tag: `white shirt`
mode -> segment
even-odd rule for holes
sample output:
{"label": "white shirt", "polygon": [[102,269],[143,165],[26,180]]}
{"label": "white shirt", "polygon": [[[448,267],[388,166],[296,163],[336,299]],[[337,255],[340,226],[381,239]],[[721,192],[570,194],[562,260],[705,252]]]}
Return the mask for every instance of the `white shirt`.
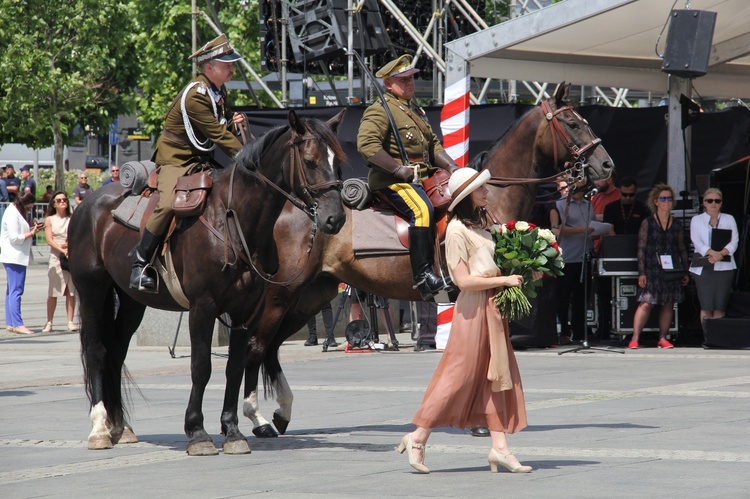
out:
{"label": "white shirt", "polygon": [[23,235],[31,230],[27,220],[20,213],[14,204],[10,204],[3,215],[0,230],[0,262],[25,266],[29,265],[31,261],[31,250],[32,238],[27,238]]}
{"label": "white shirt", "polygon": [[[690,234],[696,255],[705,255],[710,248],[711,226],[709,225],[710,219],[710,215],[706,213],[694,216],[691,220]],[[725,271],[732,270],[737,268],[735,261],[734,254],[738,246],[738,231],[736,222],[732,215],[724,213],[719,213],[717,228],[732,230],[731,240],[725,248],[729,251],[730,261],[726,262],[720,261],[715,263],[713,267],[715,271]],[[700,276],[704,267],[694,267],[690,266],[690,272]]]}

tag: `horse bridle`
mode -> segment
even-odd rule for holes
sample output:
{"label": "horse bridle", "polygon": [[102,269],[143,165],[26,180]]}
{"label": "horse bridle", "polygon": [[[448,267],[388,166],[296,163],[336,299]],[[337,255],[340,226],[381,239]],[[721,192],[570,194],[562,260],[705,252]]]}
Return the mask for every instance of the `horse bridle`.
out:
{"label": "horse bridle", "polygon": [[[572,105],[567,105],[553,110],[548,101],[543,101],[540,106],[547,123],[553,147],[554,170],[558,170],[558,139],[571,156],[573,161],[565,161],[562,170],[551,176],[543,178],[533,178],[491,177],[487,184],[503,187],[514,185],[534,184],[550,182],[565,177],[567,183],[571,186],[585,179],[585,171],[589,166],[586,160],[601,143],[601,139],[594,135],[585,119],[576,114]],[[589,142],[582,146],[576,144],[558,120],[558,115],[566,111],[571,111],[587,125],[591,138]]]}
{"label": "horse bridle", "polygon": [[[343,183],[339,180],[326,181],[310,185],[305,174],[301,150],[302,146],[305,142],[319,138],[309,132],[302,136],[291,130],[292,136],[286,144],[290,149],[290,166],[289,181],[292,192],[298,192],[296,197],[285,191],[263,174],[256,168],[250,172],[265,183],[287,198],[291,203],[309,216],[313,222],[307,253],[309,258],[317,228],[317,216],[318,204],[313,197],[316,192],[334,187],[340,189]],[[234,176],[236,168],[236,162],[232,167],[230,178],[226,215],[227,221],[233,220],[246,258],[242,258],[262,279],[271,284],[285,286],[297,280],[304,270],[303,265],[298,274],[286,281],[276,281],[269,279],[271,275],[260,269],[254,264],[238,218],[235,211],[231,208]],[[225,227],[225,263],[222,270],[230,265],[234,265],[236,261],[229,263],[229,250],[230,240],[227,223]],[[232,247],[233,252],[239,253]]]}

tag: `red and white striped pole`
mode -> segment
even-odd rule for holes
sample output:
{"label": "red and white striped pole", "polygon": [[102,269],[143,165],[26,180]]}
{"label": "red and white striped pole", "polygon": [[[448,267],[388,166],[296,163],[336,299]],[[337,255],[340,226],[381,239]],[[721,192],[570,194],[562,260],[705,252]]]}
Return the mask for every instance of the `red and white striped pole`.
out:
{"label": "red and white striped pole", "polygon": [[444,105],[441,111],[441,129],[443,136],[443,145],[447,152],[456,162],[461,167],[467,166],[469,157],[469,124],[470,102],[470,78],[466,77],[448,86],[445,91]]}

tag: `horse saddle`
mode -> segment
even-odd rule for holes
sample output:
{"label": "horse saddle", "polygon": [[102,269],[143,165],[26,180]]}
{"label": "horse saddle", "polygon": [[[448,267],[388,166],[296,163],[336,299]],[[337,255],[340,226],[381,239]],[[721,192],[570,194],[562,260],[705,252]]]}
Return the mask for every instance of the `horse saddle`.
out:
{"label": "horse saddle", "polygon": [[[394,220],[397,235],[400,242],[404,248],[409,249],[409,240],[408,231],[410,224],[406,217],[394,208],[386,197],[378,193],[374,193],[373,204],[368,208],[386,214],[392,214]],[[435,227],[437,234],[437,239],[440,243],[444,241],[447,225],[447,206],[440,208],[435,208]]]}

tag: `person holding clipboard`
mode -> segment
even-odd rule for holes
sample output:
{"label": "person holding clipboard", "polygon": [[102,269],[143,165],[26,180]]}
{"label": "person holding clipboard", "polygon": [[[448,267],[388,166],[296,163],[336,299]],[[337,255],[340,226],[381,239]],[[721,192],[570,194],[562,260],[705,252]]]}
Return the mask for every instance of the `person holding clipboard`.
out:
{"label": "person holding clipboard", "polygon": [[695,251],[690,270],[695,281],[701,309],[700,313],[701,325],[705,318],[719,318],[725,315],[730,295],[736,264],[733,255],[738,246],[738,231],[735,219],[729,214],[721,213],[722,193],[718,188],[708,188],[703,196],[704,213],[693,217],[691,221],[691,238]]}

